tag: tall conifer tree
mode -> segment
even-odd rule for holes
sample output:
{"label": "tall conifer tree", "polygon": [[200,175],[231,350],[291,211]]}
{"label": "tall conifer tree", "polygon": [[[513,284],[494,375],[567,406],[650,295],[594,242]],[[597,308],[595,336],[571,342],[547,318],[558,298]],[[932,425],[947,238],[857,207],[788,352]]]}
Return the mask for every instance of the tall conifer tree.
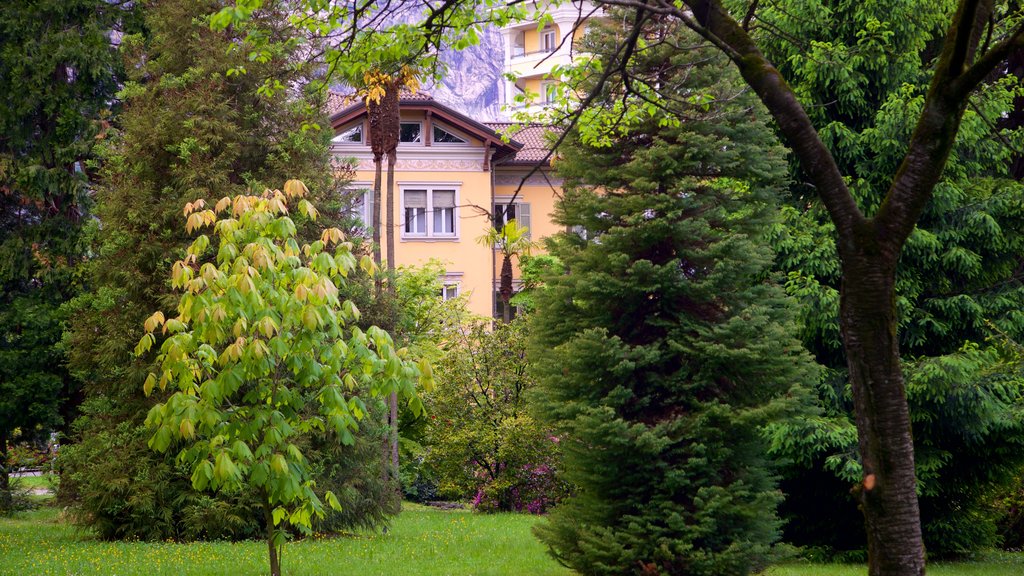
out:
{"label": "tall conifer tree", "polygon": [[0,8],[0,145],[0,511],[7,507],[8,493],[6,462],[8,440],[16,427],[26,436],[48,433],[62,421],[63,401],[74,395],[74,384],[66,370],[64,354],[58,349],[63,319],[58,307],[81,288],[76,267],[82,256],[83,223],[88,222],[89,201],[86,168],[104,116],[116,89],[116,56],[107,36],[127,10],[100,0],[36,0],[4,3]]}
{"label": "tall conifer tree", "polygon": [[[61,496],[80,504],[84,519],[106,538],[142,538],[242,537],[258,528],[257,514],[244,494],[212,499],[192,491],[189,475],[170,458],[154,454],[146,445],[151,433],[141,426],[149,407],[161,398],[145,398],[141,391],[152,357],[134,358],[133,348],[142,334],[143,320],[154,310],[175,309],[177,298],[167,281],[171,264],[182,256],[191,239],[180,226],[184,204],[202,198],[208,200],[279,187],[290,177],[306,181],[323,215],[337,214],[328,150],[329,134],[315,126],[326,126],[317,98],[298,89],[309,82],[308,70],[298,65],[295,45],[282,41],[280,50],[253,58],[232,43],[246,30],[212,31],[208,19],[227,3],[216,0],[157,0],[144,4],[147,37],[127,36],[121,41],[130,74],[123,91],[124,111],[103,155],[102,183],[97,193],[97,214],[103,226],[90,268],[91,292],[74,302],[74,318],[65,339],[71,351],[71,366],[86,384],[86,415],[77,423],[77,445],[67,450]],[[379,520],[389,498],[378,481],[376,441],[343,456],[346,465],[359,460],[354,486],[373,486],[379,495],[374,506],[366,506],[364,493],[335,485],[335,493],[360,501],[354,507]],[[280,39],[288,38],[285,3],[267,3],[248,25]],[[345,484],[353,475],[329,460],[323,462],[324,471]]]}
{"label": "tall conifer tree", "polygon": [[[671,117],[625,125],[610,146],[587,145],[588,132],[572,134],[557,168],[566,181],[556,220],[575,231],[561,234],[549,246],[568,271],[551,279],[537,297],[534,337],[539,412],[560,431],[566,479],[579,488],[537,531],[558,558],[583,574],[743,575],[762,560],[780,531],[775,509],[781,497],[765,451],[763,428],[769,421],[807,404],[806,384],[813,382],[817,370],[797,339],[791,304],[767,272],[773,258],[762,237],[785,182],[785,154],[762,119],[763,113],[718,56],[674,26],[651,19],[644,32],[648,45],[631,60],[631,74],[657,81],[663,93],[675,95]],[[593,50],[599,54],[615,38],[613,28],[597,32]],[[598,94],[599,105],[610,108],[623,104],[621,93]],[[630,118],[628,107],[643,104],[630,99],[622,117]]]}

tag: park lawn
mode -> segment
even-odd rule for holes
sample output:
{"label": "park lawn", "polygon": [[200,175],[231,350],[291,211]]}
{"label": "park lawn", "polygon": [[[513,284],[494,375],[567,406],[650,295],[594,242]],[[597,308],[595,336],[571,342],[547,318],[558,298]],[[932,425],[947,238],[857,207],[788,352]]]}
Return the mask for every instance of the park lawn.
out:
{"label": "park lawn", "polygon": [[[404,512],[394,521],[388,535],[366,534],[304,540],[286,545],[281,568],[289,576],[307,575],[470,576],[511,576],[515,575],[566,576],[572,573],[553,561],[529,531],[538,517],[513,514],[480,515],[467,512],[445,512],[407,504]],[[102,542],[68,524],[53,507],[46,507],[0,519],[0,575],[157,575],[261,575],[267,572],[266,544],[262,542],[141,543]]]}
{"label": "park lawn", "polygon": [[[443,511],[407,504],[387,535],[366,533],[328,538],[314,538],[286,545],[282,566],[286,575],[489,576],[570,576],[572,572],[559,566],[545,554],[543,546],[529,532],[537,517],[512,514],[484,515],[461,511]],[[266,573],[266,548],[263,542],[145,543],[102,542],[68,524],[54,507],[46,507],[0,519],[0,575],[64,575],[115,574],[119,576],[142,575],[260,575]],[[1018,576],[1024,573],[1024,553],[990,553],[971,563],[933,563],[928,567],[930,576]],[[771,567],[763,576],[863,576],[867,569],[862,565],[793,563]]]}
{"label": "park lawn", "polygon": [[[1024,553],[992,552],[981,555],[979,559],[968,562],[933,562],[928,565],[928,576],[1019,576],[1024,573]],[[796,563],[771,567],[762,576],[863,576],[868,573],[865,565],[847,564],[822,564]]]}
{"label": "park lawn", "polygon": [[35,476],[12,477],[10,482],[15,483],[21,487],[31,489],[54,489],[58,480],[58,476],[51,474]]}

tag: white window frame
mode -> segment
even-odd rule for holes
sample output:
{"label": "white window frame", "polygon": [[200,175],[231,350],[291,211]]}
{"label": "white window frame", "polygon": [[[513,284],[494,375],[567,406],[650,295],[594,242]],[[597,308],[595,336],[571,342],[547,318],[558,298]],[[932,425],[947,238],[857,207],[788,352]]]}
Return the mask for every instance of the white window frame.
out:
{"label": "white window frame", "polygon": [[[372,199],[373,191],[371,182],[364,182],[358,181],[349,183],[345,188],[347,194],[351,194],[360,190],[363,190],[362,199],[362,204],[358,210],[358,214],[354,214],[354,210],[349,209],[348,212],[357,216],[362,222],[364,229],[368,230],[372,229],[373,214],[369,211],[372,211]],[[353,194],[351,198],[357,197]]]}
{"label": "white window frame", "polygon": [[[441,299],[444,301],[457,298],[462,295],[462,284],[463,272],[447,272],[438,278],[441,285]],[[448,289],[454,289],[454,295],[447,297],[448,293]]]}
{"label": "white window frame", "polygon": [[[558,44],[557,31],[552,27],[549,26],[542,29],[540,35],[540,51],[546,53],[554,52],[557,48]],[[548,41],[549,37],[550,39],[550,47]]]}
{"label": "white window frame", "polygon": [[423,146],[425,141],[424,134],[424,123],[421,121],[413,121],[402,120],[400,123],[400,135],[401,133],[401,124],[415,124],[419,125],[419,140],[411,142],[399,141],[399,146]]}
{"label": "white window frame", "polygon": [[[465,147],[470,145],[468,137],[446,125],[435,121],[432,123],[431,132],[431,144],[435,146],[444,147]],[[435,139],[435,136],[433,132],[435,129],[439,129],[449,133],[454,136],[461,139],[463,142],[441,142]]]}
{"label": "white window frame", "polygon": [[442,301],[446,301],[456,299],[459,297],[461,290],[460,283],[453,281],[444,281],[441,285],[441,294],[440,294]]}
{"label": "white window frame", "polygon": [[510,53],[512,58],[524,57],[526,53],[525,46],[525,30],[515,30],[510,36]]}
{"label": "white window frame", "polygon": [[[458,241],[460,236],[460,227],[459,208],[461,188],[461,183],[446,183],[431,182],[427,183],[399,183],[401,225],[401,241]],[[425,233],[406,232],[406,214],[405,201],[407,192],[426,190],[427,206],[424,212],[425,218]],[[439,233],[434,230],[434,212],[433,205],[435,192],[454,191],[453,226],[453,233]]]}
{"label": "white window frame", "polygon": [[[543,81],[540,86],[541,94],[540,93],[541,103],[545,104],[554,102],[554,98],[557,94],[556,90],[557,82],[553,81]],[[549,94],[549,90],[553,90],[552,93]]]}
{"label": "white window frame", "polygon": [[[366,133],[363,122],[357,122],[342,130],[332,138],[331,143],[335,145],[352,146],[365,146],[367,143]],[[346,134],[358,130],[360,134],[360,142],[336,140]]]}

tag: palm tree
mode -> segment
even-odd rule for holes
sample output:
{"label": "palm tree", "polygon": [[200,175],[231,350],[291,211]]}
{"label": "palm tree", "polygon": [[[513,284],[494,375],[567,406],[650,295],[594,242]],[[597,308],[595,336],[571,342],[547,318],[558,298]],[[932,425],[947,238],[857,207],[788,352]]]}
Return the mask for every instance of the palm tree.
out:
{"label": "palm tree", "polygon": [[[395,270],[395,162],[398,158],[398,144],[401,139],[402,127],[398,99],[402,89],[416,90],[418,84],[415,71],[408,66],[402,66],[396,75],[377,70],[363,74],[363,93],[366,99],[366,115],[370,123],[370,150],[373,154],[373,260],[379,266],[381,262],[380,245],[381,213],[380,199],[381,193],[381,161],[385,155],[388,159],[388,183],[383,226],[387,233],[387,270]],[[391,431],[388,441],[393,474],[398,478],[398,395],[392,392],[388,402]],[[388,283],[388,290],[394,292],[394,283]],[[378,280],[376,289],[380,290],[381,285]]]}
{"label": "palm tree", "polygon": [[502,264],[499,281],[499,295],[503,303],[502,321],[507,324],[511,319],[510,300],[513,290],[512,258],[528,254],[537,245],[529,239],[529,228],[519,225],[515,219],[510,219],[499,229],[491,227],[487,233],[477,239],[478,243],[485,246],[494,246],[502,252]]}

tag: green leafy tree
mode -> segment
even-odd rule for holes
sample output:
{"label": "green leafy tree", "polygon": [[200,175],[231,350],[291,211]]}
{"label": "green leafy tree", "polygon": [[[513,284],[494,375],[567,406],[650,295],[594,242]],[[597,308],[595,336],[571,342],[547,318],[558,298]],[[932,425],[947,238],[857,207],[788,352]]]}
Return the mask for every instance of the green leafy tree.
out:
{"label": "green leafy tree", "polygon": [[6,2],[0,9],[0,94],[4,104],[0,111],[0,510],[6,509],[9,495],[6,466],[8,441],[17,427],[29,436],[41,430],[47,433],[62,422],[62,403],[73,394],[74,383],[64,367],[65,357],[58,347],[63,319],[58,307],[81,288],[77,265],[83,254],[83,225],[90,207],[86,162],[91,159],[103,117],[117,87],[116,57],[107,35],[128,12],[103,0],[39,0],[31,2]]}
{"label": "green leafy tree", "polygon": [[[801,56],[785,63],[765,54],[779,36],[801,43],[802,39],[781,32],[765,14],[776,14],[780,20],[803,17],[773,3],[720,0],[601,0],[600,6],[622,6],[630,11],[622,20],[629,28],[621,36],[613,58],[591,72],[599,84],[612,85],[625,102],[633,98],[647,103],[643,116],[654,117],[680,94],[663,91],[659,77],[637,78],[630,76],[628,62],[647,50],[648,38],[642,33],[646,21],[668,17],[693,30],[727,56],[773,118],[801,170],[835,226],[836,246],[842,276],[839,323],[855,410],[862,477],[855,495],[865,519],[870,574],[920,576],[925,568],[911,421],[900,354],[896,276],[903,250],[940,185],[974,94],[1004,75],[1000,71],[1010,55],[1024,46],[1024,23],[1018,2],[943,2],[906,12],[895,26],[906,26],[908,21],[940,25],[945,34],[934,42],[915,45],[929,65],[921,74],[928,87],[916,100],[912,132],[887,143],[897,150],[898,166],[892,171],[878,170],[887,183],[876,205],[859,204],[858,174],[846,172],[833,139],[837,125],[821,122],[816,107],[837,108],[869,93],[868,84],[854,78],[855,95],[834,92],[824,103],[808,103],[790,80],[801,81],[784,68],[801,64],[826,76],[833,73],[826,67],[807,66],[804,55],[829,51],[827,43],[811,41],[800,46]],[[865,43],[837,58],[857,64],[863,50],[885,52],[904,41],[879,19],[864,34]],[[827,26],[854,18],[862,2],[812,3],[808,15],[827,18]],[[622,110],[611,110],[612,114],[573,114],[584,133],[602,133],[616,124]],[[898,50],[881,62],[881,68],[906,65]],[[851,73],[841,69],[833,78],[844,81]]]}
{"label": "green leafy tree", "polygon": [[[539,388],[537,410],[561,436],[565,478],[577,489],[536,531],[558,559],[583,574],[745,574],[763,562],[781,527],[775,509],[781,498],[765,449],[764,427],[775,419],[803,414],[817,369],[795,336],[794,305],[770,278],[771,253],[763,239],[785,180],[784,151],[778,147],[761,110],[742,89],[735,74],[723,73],[722,58],[710,50],[694,48],[694,38],[670,20],[649,19],[641,31],[649,46],[631,62],[631,74],[656,75],[667,93],[704,96],[673,108],[671,121],[648,120],[625,131],[611,146],[595,146],[571,131],[557,169],[566,180],[564,198],[558,203],[556,221],[576,231],[560,233],[548,247],[565,266],[566,274],[550,277],[536,295],[531,356]],[[614,18],[593,32],[591,50],[602,56],[621,32]],[[620,93],[591,86],[595,104],[612,107],[622,105]]]}
{"label": "green leafy tree", "polygon": [[444,356],[437,364],[438,389],[427,398],[428,413],[427,440],[429,451],[425,465],[436,471],[442,495],[458,499],[472,498],[478,510],[543,512],[566,494],[566,487],[555,477],[559,440],[529,414],[527,400],[536,383],[528,373],[526,320],[520,320],[491,327],[490,322],[478,321],[461,327],[446,339]]}
{"label": "green leafy tree", "polygon": [[[59,497],[79,510],[77,519],[105,538],[163,539],[205,537],[242,538],[254,535],[262,512],[244,493],[204,495],[192,489],[189,474],[171,455],[156,454],[145,445],[150,434],[142,424],[147,412],[160,398],[144,398],[141,387],[152,366],[149,359],[133,357],[132,351],[142,334],[142,323],[153,310],[174,310],[180,297],[166,281],[172,264],[183,256],[191,240],[179,224],[182,206],[197,199],[260,192],[273,183],[299,177],[308,184],[327,221],[340,214],[328,148],[330,135],[326,130],[319,99],[302,91],[260,91],[268,80],[299,86],[307,83],[313,71],[297,64],[295,43],[270,57],[250,59],[233,41],[252,28],[281,39],[289,35],[283,4],[271,3],[245,26],[224,32],[211,31],[209,20],[225,3],[214,0],[159,0],[145,5],[145,35],[125,36],[120,43],[130,75],[120,95],[125,105],[103,145],[95,212],[102,223],[87,270],[90,291],[73,301],[65,344],[72,369],[85,385],[85,413],[63,455],[64,474]],[[344,480],[346,486],[367,486],[374,494],[384,494],[379,449],[346,452],[346,462],[360,456],[358,481]],[[356,442],[377,442],[375,423],[365,422]],[[311,242],[319,233],[311,224],[299,227],[298,236]],[[346,297],[367,293],[355,277],[346,287]],[[393,510],[397,503],[392,497],[378,502],[378,511]],[[322,460],[332,459],[335,451],[326,445]],[[335,487],[340,499],[353,492]],[[326,476],[317,489],[327,488]]]}
{"label": "green leafy tree", "polygon": [[[157,358],[157,373],[150,373],[144,384],[147,395],[157,387],[175,392],[151,409],[145,423],[155,430],[149,446],[163,453],[178,439],[185,443],[179,457],[192,465],[192,484],[197,490],[254,491],[263,507],[272,576],[281,575],[281,550],[286,538],[284,523],[308,534],[313,518],[325,515],[307,461],[296,443],[296,437],[328,430],[347,446],[356,442],[353,433],[368,409],[354,391],[367,388],[373,396],[396,392],[422,408],[413,391],[417,377],[429,384],[429,367],[423,372],[393,345],[390,335],[375,326],[364,332],[356,326],[360,314],[352,301],[338,297],[347,277],[356,269],[357,261],[339,229],[325,229],[320,240],[299,247],[296,225],[289,216],[289,200],[297,200],[297,212],[312,220],[317,216],[301,182],[293,180],[263,197],[247,196],[225,197],[210,211],[202,200],[186,205],[189,232],[212,225],[218,238],[216,262],[204,262],[212,240],[200,234],[172,269],[172,285],[183,292],[174,319],[156,311],[145,323],[146,330],[135,352],[142,355],[155,344],[157,327],[166,335]],[[333,508],[341,508],[335,495],[328,490],[324,497]],[[375,266],[369,255],[360,263],[369,274]],[[315,413],[306,406],[315,403]]]}
{"label": "green leafy tree", "polygon": [[[1024,295],[1019,256],[1024,247],[1024,210],[1021,185],[1005,178],[1022,139],[1021,131],[996,128],[1022,90],[1017,78],[990,83],[972,97],[943,175],[900,256],[895,285],[900,350],[907,384],[924,540],[930,556],[967,553],[995,545],[995,515],[988,511],[989,494],[1014,481],[1024,456],[1017,448],[1024,439],[1024,421],[1013,385],[1024,386],[1013,366],[1004,361],[1004,336],[1018,340],[1024,335],[1024,318],[1019,311]],[[844,18],[832,19],[818,2],[804,2],[779,10],[767,6],[757,16],[792,38],[807,38],[806,48],[779,37],[764,38],[766,55],[778,64],[817,125],[827,126],[828,142],[842,173],[851,175],[851,192],[866,213],[877,211],[905,150],[926,93],[931,54],[927,48],[941,39],[952,3],[909,2],[894,6],[854,3],[844,6]],[[788,288],[802,303],[805,345],[830,369],[818,392],[829,418],[778,431],[779,454],[795,463],[783,485],[788,493],[817,496],[791,498],[784,506],[789,521],[786,537],[799,544],[861,550],[865,543],[863,531],[854,527],[858,511],[849,489],[863,477],[857,453],[853,407],[839,325],[840,269],[833,224],[800,170],[795,170],[789,205],[783,210],[784,222],[772,233],[780,268],[789,274]],[[931,368],[939,366],[956,378],[937,378]],[[835,526],[837,514],[848,520]]]}

